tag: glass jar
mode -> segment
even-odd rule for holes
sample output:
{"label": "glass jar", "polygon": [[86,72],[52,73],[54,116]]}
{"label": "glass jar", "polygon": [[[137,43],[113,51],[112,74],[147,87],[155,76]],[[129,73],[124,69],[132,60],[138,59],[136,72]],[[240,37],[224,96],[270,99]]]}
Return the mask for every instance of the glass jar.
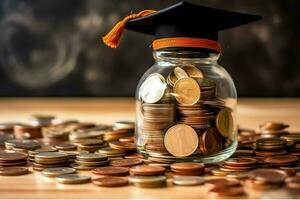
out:
{"label": "glass jar", "polygon": [[219,162],[225,160],[233,154],[237,146],[237,132],[236,113],[237,95],[235,86],[230,76],[224,68],[217,63],[220,54],[215,53],[207,53],[195,51],[184,51],[161,50],[152,52],[156,62],[142,77],[139,82],[136,93],[136,128],[135,137],[138,150],[146,157],[153,161],[168,163],[186,161],[209,163]]}

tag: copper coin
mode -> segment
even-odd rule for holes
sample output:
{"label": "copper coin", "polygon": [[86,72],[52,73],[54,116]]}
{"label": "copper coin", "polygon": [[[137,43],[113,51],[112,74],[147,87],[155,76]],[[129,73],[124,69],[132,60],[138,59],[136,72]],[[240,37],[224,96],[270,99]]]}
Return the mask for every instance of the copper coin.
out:
{"label": "copper coin", "polygon": [[164,167],[154,166],[142,165],[138,165],[140,166],[135,166],[130,168],[130,173],[132,173],[134,175],[146,175],[144,176],[151,175],[163,175],[165,173],[165,169]]}
{"label": "copper coin", "polygon": [[15,176],[27,174],[29,171],[27,167],[2,167],[4,168],[0,168],[0,175],[5,176]]}
{"label": "copper coin", "polygon": [[106,167],[98,167],[91,170],[91,172],[97,175],[116,176],[125,176],[129,174],[129,169],[126,167],[112,167],[108,166]]}
{"label": "copper coin", "polygon": [[238,166],[236,167],[243,166],[250,166],[255,165],[257,164],[257,160],[254,158],[242,157],[238,157],[240,158],[231,158],[224,161],[225,166],[226,165],[233,166]]}
{"label": "copper coin", "polygon": [[275,156],[267,157],[265,160],[266,163],[278,165],[285,165],[297,163],[299,160],[300,159],[296,156],[290,155],[284,155],[280,156]]}
{"label": "copper coin", "polygon": [[215,197],[227,197],[240,196],[244,194],[244,190],[243,187],[218,187],[214,188],[209,191],[209,195]]}
{"label": "copper coin", "polygon": [[256,143],[257,145],[266,146],[282,146],[286,145],[287,141],[283,139],[279,138],[261,138],[257,140]]}
{"label": "copper coin", "polygon": [[207,155],[216,153],[220,152],[223,148],[223,144],[221,136],[219,134],[215,128],[209,128],[202,134],[201,138],[200,149],[204,155]]}
{"label": "copper coin", "polygon": [[[224,168],[229,169],[232,169],[234,172],[234,170],[239,171],[249,170],[257,167],[255,166],[257,165],[243,166],[235,166],[223,164],[221,166],[220,164],[220,169],[221,167],[224,171]],[[230,171],[232,170],[228,170]]]}
{"label": "copper coin", "polygon": [[109,142],[109,146],[112,148],[125,150],[130,151],[136,150],[136,145],[132,142],[127,142],[115,141],[111,141],[113,142]]}
{"label": "copper coin", "polygon": [[110,176],[112,177],[105,177],[97,178],[92,180],[92,183],[98,186],[109,187],[117,187],[124,186],[128,184],[128,180],[126,178],[116,177]]}
{"label": "copper coin", "polygon": [[287,154],[287,151],[285,150],[273,151],[269,151],[255,150],[255,155],[262,157],[275,156],[279,155],[283,155]]}
{"label": "copper coin", "polygon": [[140,159],[136,158],[128,158],[126,159],[120,159],[112,160],[108,163],[112,166],[119,167],[128,167],[136,165],[139,165],[143,163],[144,162]]}
{"label": "copper coin", "polygon": [[182,162],[184,163],[175,163],[171,165],[171,169],[174,170],[191,171],[197,170],[202,171],[204,170],[205,166],[204,164],[200,163]]}
{"label": "copper coin", "polygon": [[239,180],[235,179],[218,178],[212,178],[214,179],[209,179],[205,181],[205,184],[211,186],[212,188],[225,187],[230,187],[239,186],[240,184]]}
{"label": "copper coin", "polygon": [[27,159],[27,156],[25,154],[19,153],[9,153],[3,152],[1,153],[0,154],[0,161],[5,162],[17,161],[21,161]]}
{"label": "copper coin", "polygon": [[250,179],[257,180],[267,183],[276,184],[280,184],[284,182],[287,175],[284,171],[276,169],[258,169],[251,171],[248,175]]}
{"label": "copper coin", "polygon": [[141,154],[139,153],[134,153],[124,156],[126,158],[140,158],[141,159],[145,157]]}

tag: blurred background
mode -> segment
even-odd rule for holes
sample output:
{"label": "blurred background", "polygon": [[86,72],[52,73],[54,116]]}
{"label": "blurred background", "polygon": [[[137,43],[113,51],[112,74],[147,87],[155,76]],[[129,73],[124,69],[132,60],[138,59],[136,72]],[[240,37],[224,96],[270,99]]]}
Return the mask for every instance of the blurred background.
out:
{"label": "blurred background", "polygon": [[[0,0],[0,96],[5,97],[23,96],[27,97],[41,97],[50,96],[56,97],[77,96],[88,97],[121,97],[134,96],[137,83],[142,74],[154,63],[150,46],[152,40],[150,36],[138,34],[128,31],[123,36],[120,47],[116,49],[110,49],[101,42],[101,37],[119,20],[131,12],[137,12],[144,9],[162,9],[178,1],[171,0],[31,0]],[[220,41],[225,52],[219,61],[233,77],[238,91],[238,95],[242,97],[300,97],[300,1],[294,0],[195,0],[191,2],[212,7],[262,15],[265,20],[225,31],[220,36]]]}

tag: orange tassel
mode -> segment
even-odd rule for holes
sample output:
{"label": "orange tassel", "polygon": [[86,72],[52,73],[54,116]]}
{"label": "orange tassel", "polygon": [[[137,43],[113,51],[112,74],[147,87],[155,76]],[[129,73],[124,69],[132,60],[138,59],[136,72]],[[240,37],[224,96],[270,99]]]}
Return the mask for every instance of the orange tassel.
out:
{"label": "orange tassel", "polygon": [[137,14],[131,14],[123,19],[123,20],[117,23],[102,39],[104,43],[108,46],[112,48],[117,48],[119,44],[120,40],[122,34],[126,24],[129,20],[142,17],[155,13],[157,11],[151,10],[145,10],[143,11],[142,11]]}

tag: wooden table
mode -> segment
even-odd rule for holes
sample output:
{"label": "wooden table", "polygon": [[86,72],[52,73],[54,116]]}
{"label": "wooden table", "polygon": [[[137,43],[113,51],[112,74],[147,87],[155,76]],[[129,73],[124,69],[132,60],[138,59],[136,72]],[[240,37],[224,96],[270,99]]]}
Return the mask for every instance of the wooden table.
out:
{"label": "wooden table", "polygon": [[[172,186],[170,182],[167,188],[153,189],[143,189],[130,186],[115,188],[108,188],[98,187],[91,184],[71,185],[67,185],[57,184],[53,179],[43,177],[39,172],[33,172],[27,175],[15,177],[0,177],[0,198],[8,199],[9,198],[28,198],[32,199],[37,198],[83,199],[102,198],[134,198],[138,199],[145,198],[165,198],[169,199],[178,198],[207,198],[206,194],[206,190],[203,186],[191,187]],[[68,98],[64,99],[0,99],[0,108],[1,112],[0,117],[0,122],[14,121],[19,122],[28,120],[29,116],[33,114],[52,114],[58,117],[65,118],[70,118],[93,122],[110,124],[117,120],[134,120],[134,111],[135,107],[133,99],[122,99],[118,98],[114,99],[79,99]],[[268,121],[275,121],[284,122],[290,125],[290,130],[295,131],[300,131],[300,99],[240,99],[238,106],[238,122],[241,127],[246,128],[257,128],[259,124]],[[291,194],[284,189],[265,191],[261,192],[247,189],[250,198],[256,198],[261,197],[269,199],[274,198],[292,198]],[[81,173],[90,174],[90,172],[79,172]]]}

